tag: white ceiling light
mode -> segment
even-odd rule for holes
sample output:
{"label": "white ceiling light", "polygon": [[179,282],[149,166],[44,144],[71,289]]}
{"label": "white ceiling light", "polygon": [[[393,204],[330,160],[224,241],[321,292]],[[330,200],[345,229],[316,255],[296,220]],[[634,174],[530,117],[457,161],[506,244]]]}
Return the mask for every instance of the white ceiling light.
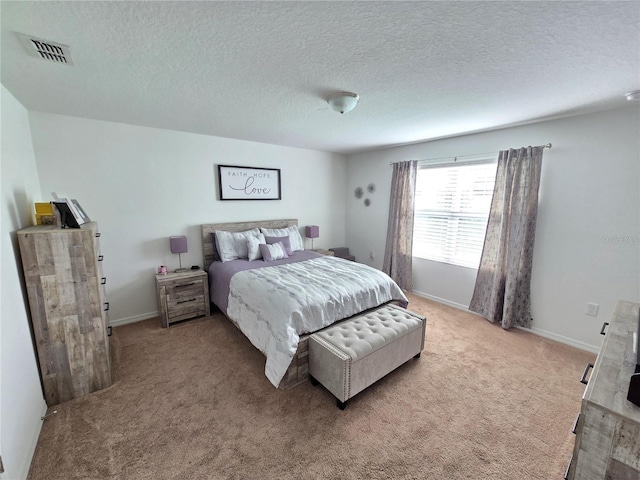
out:
{"label": "white ceiling light", "polygon": [[349,92],[340,92],[329,95],[326,100],[332,109],[342,114],[346,113],[352,110],[356,105],[359,99],[359,95]]}
{"label": "white ceiling light", "polygon": [[636,100],[640,100],[640,90],[636,90],[625,94],[627,100],[630,101]]}

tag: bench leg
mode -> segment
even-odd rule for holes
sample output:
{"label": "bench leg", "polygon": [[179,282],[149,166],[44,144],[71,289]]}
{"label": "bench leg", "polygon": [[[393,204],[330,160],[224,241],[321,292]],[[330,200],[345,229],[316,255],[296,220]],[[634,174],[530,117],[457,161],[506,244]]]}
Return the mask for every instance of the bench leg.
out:
{"label": "bench leg", "polygon": [[310,381],[313,386],[317,386],[319,384],[318,380],[313,377],[314,376],[309,375],[309,377]]}
{"label": "bench leg", "polygon": [[346,406],[346,402],[343,402],[338,399],[336,399],[336,404],[339,409],[344,410]]}
{"label": "bench leg", "polygon": [[421,352],[420,352],[413,357],[415,359],[417,359],[421,357]]}

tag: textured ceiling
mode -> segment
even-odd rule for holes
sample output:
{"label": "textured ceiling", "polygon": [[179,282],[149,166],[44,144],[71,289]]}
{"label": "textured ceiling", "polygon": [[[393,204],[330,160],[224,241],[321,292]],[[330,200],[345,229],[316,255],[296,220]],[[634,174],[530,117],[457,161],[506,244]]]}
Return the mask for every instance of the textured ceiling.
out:
{"label": "textured ceiling", "polygon": [[[32,110],[327,151],[346,153],[489,129],[625,105],[624,93],[640,88],[640,1],[620,2],[395,2],[1,2],[1,80],[27,109]],[[58,65],[29,56],[15,32],[69,45],[76,66]],[[343,90],[357,92],[362,98],[355,110],[343,116],[331,110],[323,99],[329,93]]]}

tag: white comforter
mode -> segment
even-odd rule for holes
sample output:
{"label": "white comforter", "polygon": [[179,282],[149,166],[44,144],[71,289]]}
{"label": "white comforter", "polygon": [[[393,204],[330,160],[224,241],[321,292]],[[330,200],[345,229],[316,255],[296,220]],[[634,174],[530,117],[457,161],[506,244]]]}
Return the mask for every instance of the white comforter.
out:
{"label": "white comforter", "polygon": [[407,302],[406,296],[393,280],[381,271],[365,265],[333,257],[324,256],[300,262],[239,272],[231,278],[227,314],[256,347],[266,355],[265,374],[275,387],[279,385],[296,352],[300,335],[316,331],[335,322],[392,300]]}

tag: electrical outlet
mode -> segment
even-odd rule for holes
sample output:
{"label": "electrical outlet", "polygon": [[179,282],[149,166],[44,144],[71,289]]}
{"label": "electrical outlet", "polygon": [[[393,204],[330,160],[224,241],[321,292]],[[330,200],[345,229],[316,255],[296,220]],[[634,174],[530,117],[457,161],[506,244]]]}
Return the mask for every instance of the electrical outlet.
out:
{"label": "electrical outlet", "polygon": [[594,303],[587,303],[585,313],[588,315],[596,317],[598,315],[599,305]]}

